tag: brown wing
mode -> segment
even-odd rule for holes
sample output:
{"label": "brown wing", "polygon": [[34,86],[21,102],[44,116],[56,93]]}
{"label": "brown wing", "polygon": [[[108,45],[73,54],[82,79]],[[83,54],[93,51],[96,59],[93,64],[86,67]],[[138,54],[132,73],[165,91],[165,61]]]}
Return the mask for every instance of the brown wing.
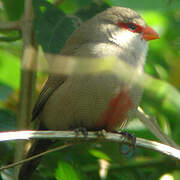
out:
{"label": "brown wing", "polygon": [[49,75],[48,79],[45,84],[41,92],[40,93],[35,105],[32,112],[32,121],[37,117],[42,110],[44,106],[48,99],[57,88],[62,84],[63,84],[67,77],[68,76],[58,75]]}

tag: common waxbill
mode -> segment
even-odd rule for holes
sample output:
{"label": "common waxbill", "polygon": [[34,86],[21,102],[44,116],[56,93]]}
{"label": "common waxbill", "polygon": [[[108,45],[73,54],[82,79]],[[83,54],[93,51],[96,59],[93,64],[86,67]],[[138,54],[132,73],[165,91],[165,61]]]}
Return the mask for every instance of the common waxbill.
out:
{"label": "common waxbill", "polygon": [[[122,126],[131,116],[129,116],[138,106],[142,93],[142,88],[135,86],[129,86],[130,81],[123,81],[117,78],[115,74],[106,72],[92,75],[75,75],[63,76],[55,74],[50,74],[49,77],[40,94],[33,111],[33,116],[32,120],[36,119],[41,122],[39,129],[62,130],[72,130],[78,128],[84,128],[88,130],[99,130],[103,129],[110,131]],[[138,13],[131,9],[122,7],[111,7],[95,16],[87,21],[81,24],[79,28],[70,36],[60,54],[67,56],[86,57],[96,58],[110,56],[115,56],[134,67],[135,71],[142,72],[144,65],[148,48],[148,41],[159,38],[158,34],[154,30],[149,27]],[[35,159],[22,165],[19,176],[19,180],[28,180],[39,163],[39,159]],[[50,140],[38,140],[33,144],[28,153],[27,157],[34,155],[46,150],[50,144]]]}

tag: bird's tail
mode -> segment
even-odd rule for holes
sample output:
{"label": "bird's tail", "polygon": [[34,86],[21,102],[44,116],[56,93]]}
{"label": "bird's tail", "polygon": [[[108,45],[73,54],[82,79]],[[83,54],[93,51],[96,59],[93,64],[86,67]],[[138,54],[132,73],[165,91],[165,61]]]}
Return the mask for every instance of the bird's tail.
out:
{"label": "bird's tail", "polygon": [[[18,178],[18,180],[29,180],[31,177],[34,171],[39,164],[40,163],[41,157],[39,157],[37,158],[24,163],[21,167],[20,170]],[[32,145],[25,158],[29,158],[30,157],[38,154],[43,152],[47,150],[48,148],[53,142],[52,140],[47,140],[47,139],[45,140],[36,140]]]}

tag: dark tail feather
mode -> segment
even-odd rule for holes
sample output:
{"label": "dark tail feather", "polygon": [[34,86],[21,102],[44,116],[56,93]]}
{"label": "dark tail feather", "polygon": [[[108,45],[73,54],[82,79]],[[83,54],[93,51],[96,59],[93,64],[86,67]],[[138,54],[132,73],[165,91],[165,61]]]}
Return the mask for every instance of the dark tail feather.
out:
{"label": "dark tail feather", "polygon": [[[21,166],[19,174],[18,180],[29,180],[31,177],[36,168],[39,164],[41,159],[41,157],[34,159],[30,161],[26,162]],[[26,158],[30,157],[37,154],[41,153],[47,150],[49,146],[53,143],[51,140],[38,140],[34,142],[27,155],[26,154]]]}

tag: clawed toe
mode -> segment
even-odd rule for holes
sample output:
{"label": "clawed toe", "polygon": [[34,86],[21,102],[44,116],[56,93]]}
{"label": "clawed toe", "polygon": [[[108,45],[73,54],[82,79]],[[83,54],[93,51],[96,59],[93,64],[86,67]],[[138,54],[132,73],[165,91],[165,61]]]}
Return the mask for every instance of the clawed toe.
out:
{"label": "clawed toe", "polygon": [[87,129],[83,127],[79,127],[79,128],[74,129],[74,131],[76,134],[77,137],[79,134],[80,133],[82,133],[86,139],[88,135],[88,133]]}

